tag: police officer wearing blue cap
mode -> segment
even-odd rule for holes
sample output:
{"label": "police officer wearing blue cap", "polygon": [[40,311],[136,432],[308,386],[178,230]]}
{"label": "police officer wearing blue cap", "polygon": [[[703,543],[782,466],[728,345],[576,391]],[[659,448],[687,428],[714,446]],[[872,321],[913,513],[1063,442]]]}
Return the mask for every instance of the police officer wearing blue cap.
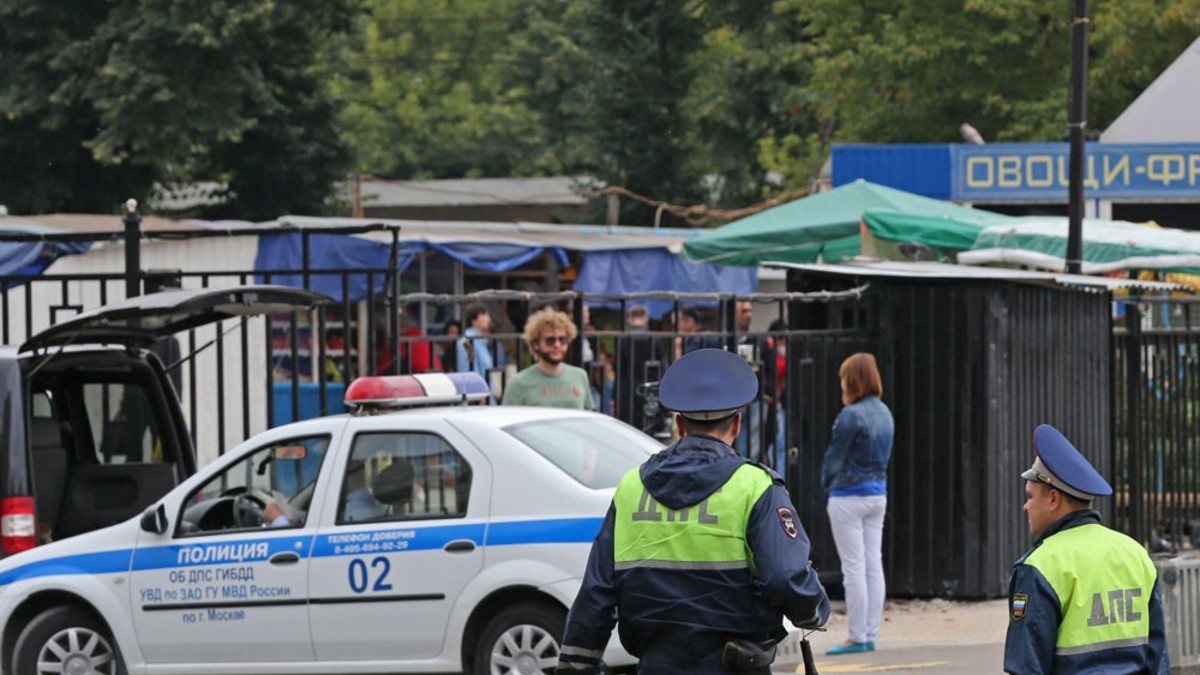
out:
{"label": "police officer wearing blue cap", "polygon": [[1027,499],[1024,507],[1035,546],[1016,562],[1010,584],[1010,617],[1004,657],[1005,672],[1017,674],[1132,673],[1166,674],[1168,670],[1164,624],[1156,570],[1144,548],[1133,539],[1100,525],[1100,515],[1090,507],[1094,498],[1112,495],[1112,488],[1071,443],[1054,427],[1044,424],[1036,428],[1033,439],[1036,456],[1033,466],[1022,474]]}
{"label": "police officer wearing blue cap", "polygon": [[[741,430],[741,409],[758,395],[758,380],[749,365],[732,353],[713,348],[687,353],[668,370],[660,384],[660,404],[675,413],[681,439],[655,455],[622,478],[592,550],[580,592],[570,611],[556,673],[597,673],[615,623],[625,650],[638,657],[640,674],[767,672],[774,645],[786,635],[781,623],[784,615],[800,627],[819,627],[829,619],[830,603],[809,561],[811,547],[779,475],[736,454],[731,446]],[[727,643],[736,647],[725,657]]]}

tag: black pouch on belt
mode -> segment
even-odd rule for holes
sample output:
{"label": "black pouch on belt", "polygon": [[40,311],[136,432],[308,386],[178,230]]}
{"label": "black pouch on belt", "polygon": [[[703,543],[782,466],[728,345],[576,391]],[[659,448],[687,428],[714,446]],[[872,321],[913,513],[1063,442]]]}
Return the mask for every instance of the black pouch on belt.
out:
{"label": "black pouch on belt", "polygon": [[769,667],[776,657],[776,642],[757,642],[746,640],[732,640],[725,643],[722,655],[722,665],[739,673],[760,672]]}

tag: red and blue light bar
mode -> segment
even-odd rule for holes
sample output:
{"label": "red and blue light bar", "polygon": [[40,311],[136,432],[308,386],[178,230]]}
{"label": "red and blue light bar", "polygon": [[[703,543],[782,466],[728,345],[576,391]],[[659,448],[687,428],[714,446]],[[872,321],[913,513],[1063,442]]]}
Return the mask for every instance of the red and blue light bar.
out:
{"label": "red and blue light bar", "polygon": [[363,409],[384,409],[436,404],[467,403],[485,400],[490,396],[490,390],[482,377],[474,372],[444,374],[438,373],[392,376],[370,376],[357,378],[347,388],[344,401],[347,406]]}

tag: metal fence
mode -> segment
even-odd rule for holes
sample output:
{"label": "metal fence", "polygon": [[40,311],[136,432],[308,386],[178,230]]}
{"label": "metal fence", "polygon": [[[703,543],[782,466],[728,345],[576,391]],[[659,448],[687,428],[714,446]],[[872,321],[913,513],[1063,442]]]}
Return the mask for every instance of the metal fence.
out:
{"label": "metal fence", "polygon": [[[1020,388],[1036,386],[1040,372],[1071,354],[1069,342],[1084,329],[1067,325],[1057,307],[1029,301],[1027,314],[1011,316],[1002,329],[1065,336],[1005,368],[973,361],[965,371],[948,350],[998,328],[978,314],[983,297],[928,296],[922,316],[889,315],[862,298],[862,291],[745,296],[670,294],[612,297],[496,291],[457,296],[402,293],[393,270],[309,270],[305,278],[341,290],[334,304],[314,313],[231,320],[177,336],[181,360],[171,365],[202,463],[265,428],[315,414],[340,412],[344,385],[361,374],[435,371],[458,338],[443,332],[470,302],[485,302],[500,321],[492,339],[505,346],[510,364],[493,372],[499,388],[512,373],[533,363],[519,336],[526,317],[546,304],[570,313],[583,331],[571,358],[588,368],[600,408],[660,437],[669,434],[666,414],[658,406],[651,383],[686,349],[707,345],[737,349],[755,364],[765,383],[776,377],[775,394],[756,403],[739,451],[783,470],[814,541],[827,539],[823,494],[813,488],[830,426],[839,408],[837,370],[841,360],[857,350],[877,351],[887,386],[916,387],[965,401],[955,424],[973,426],[989,404],[974,381],[1004,374],[1012,414],[966,434],[922,437],[922,420],[941,414],[935,408],[898,410],[898,443],[930,456],[939,447],[968,459],[983,448],[1011,445],[1025,458],[1025,418],[1066,404],[1041,396],[1022,400]],[[1080,427],[1112,426],[1095,440],[1112,445],[1102,451],[1117,495],[1112,504],[1114,525],[1156,549],[1175,549],[1200,537],[1200,304],[1193,300],[1138,298],[1113,303],[1120,317],[1112,329],[1111,359],[1102,363],[1062,361],[1071,368],[1088,372],[1086,387],[1109,387],[1111,403],[1076,419]],[[37,331],[84,310],[125,298],[123,274],[4,277],[0,297],[0,340],[15,346]],[[921,496],[919,483],[902,483],[914,508],[895,510],[889,537],[932,527],[968,501],[967,486],[955,478],[956,492],[942,503]],[[147,284],[177,284],[186,288],[236,285],[295,277],[295,270],[146,274]],[[897,329],[926,334],[925,355],[945,367],[921,374],[911,354],[894,351]],[[888,562],[916,574],[960,541],[951,538],[930,549],[903,548],[906,559]],[[644,329],[630,330],[625,318],[633,306],[657,304],[667,308]],[[738,302],[750,302],[755,314],[750,331],[737,322]],[[680,327],[685,308],[695,309],[700,322],[693,333]],[[964,561],[964,569],[976,565],[991,584],[996,571],[983,562]],[[979,429],[1004,435],[988,445],[980,439]],[[930,589],[939,581],[919,577],[912,587]],[[960,384],[938,393],[939,378]],[[1085,331],[1110,331],[1108,324],[1087,325]],[[594,357],[583,363],[583,339]],[[1021,538],[1022,532],[1005,530],[1004,538]],[[591,306],[590,320],[584,321],[583,305]],[[987,472],[983,457],[973,470]],[[908,468],[896,480],[910,480]]]}
{"label": "metal fence", "polygon": [[1156,551],[1177,550],[1185,546],[1200,546],[1200,305],[1195,298],[1138,298],[1116,303],[1120,316],[1114,331],[1114,461],[1111,473],[1116,494],[1114,501],[1116,526]]}

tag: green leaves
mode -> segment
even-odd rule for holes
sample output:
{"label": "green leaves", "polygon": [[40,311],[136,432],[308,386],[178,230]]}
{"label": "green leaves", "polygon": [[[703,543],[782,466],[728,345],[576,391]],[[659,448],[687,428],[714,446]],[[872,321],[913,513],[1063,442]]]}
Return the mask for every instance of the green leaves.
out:
{"label": "green leaves", "polygon": [[[902,0],[898,2],[822,0],[786,0],[783,10],[806,25],[811,45],[796,45],[796,52],[813,56],[814,74],[808,86],[820,95],[823,116],[838,118],[836,138],[842,141],[887,142],[958,142],[958,125],[968,121],[992,141],[1058,141],[1065,131],[1069,62],[1070,3],[1046,3],[1033,0]],[[1196,0],[1113,0],[1092,5],[1089,95],[1091,129],[1104,129],[1200,32],[1200,14]]]}
{"label": "green leaves", "polygon": [[[329,133],[335,108],[311,69],[318,51],[332,35],[345,28],[345,16],[353,13],[351,0],[224,0],[186,4],[172,0],[57,0],[52,3],[0,0],[0,69],[8,74],[0,88],[7,115],[0,125],[0,183],[7,187],[1,197],[14,212],[57,210],[112,211],[129,196],[145,198],[154,182],[179,183],[220,178],[235,181],[246,169],[241,159],[255,154],[247,144],[272,143],[278,157],[317,156],[328,164],[307,168],[305,183],[273,186],[274,200],[269,210],[243,208],[253,197],[239,191],[228,210],[246,218],[269,218],[290,210],[318,211],[346,163],[338,134]],[[38,128],[39,139],[18,138],[17,129]],[[51,170],[29,172],[29,164],[54,163]]]}
{"label": "green leaves", "polygon": [[[588,174],[656,200],[721,208],[741,207],[812,181],[835,142],[959,142],[959,125],[969,121],[988,141],[1051,141],[1065,133],[1070,5],[1029,0],[771,0],[644,2],[625,0],[86,0],[0,0],[0,198],[14,213],[52,210],[111,211],[129,196],[145,198],[154,182],[223,181],[232,202],[205,215],[257,218],[327,211],[333,186],[351,170],[395,179]],[[1200,0],[1108,0],[1092,4],[1089,127],[1102,130],[1200,33]],[[623,223],[654,223],[655,208],[623,200]]]}

